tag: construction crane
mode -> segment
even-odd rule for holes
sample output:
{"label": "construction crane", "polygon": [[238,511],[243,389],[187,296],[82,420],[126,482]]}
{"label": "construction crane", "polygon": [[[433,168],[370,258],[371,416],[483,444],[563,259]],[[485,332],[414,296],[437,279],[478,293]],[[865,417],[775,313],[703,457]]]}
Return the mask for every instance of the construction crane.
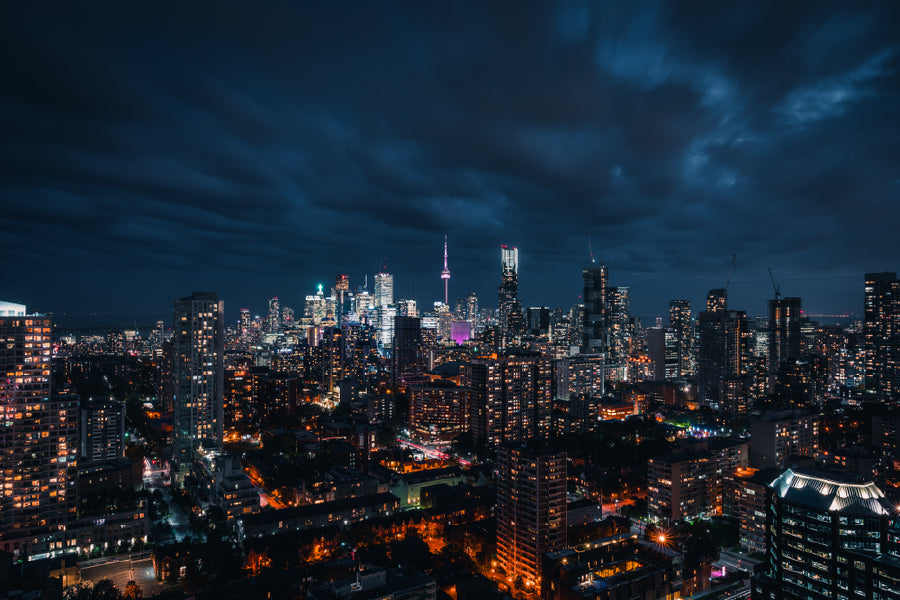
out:
{"label": "construction crane", "polygon": [[780,287],[776,284],[773,273],[771,268],[768,268],[768,270],[773,288],[776,302],[780,296]]}
{"label": "construction crane", "polygon": [[726,280],[725,290],[727,295],[730,282],[735,270],[736,254],[733,254],[727,279]]}

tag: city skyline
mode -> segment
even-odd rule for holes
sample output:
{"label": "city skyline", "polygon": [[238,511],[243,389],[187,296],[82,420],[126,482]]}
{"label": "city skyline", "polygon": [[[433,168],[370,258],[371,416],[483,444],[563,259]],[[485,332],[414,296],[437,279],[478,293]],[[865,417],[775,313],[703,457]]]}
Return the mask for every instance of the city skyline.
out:
{"label": "city skyline", "polygon": [[756,3],[739,10],[713,4],[669,6],[538,3],[510,12],[497,5],[417,6],[382,4],[353,9],[273,3],[249,11],[180,9],[176,20],[163,4],[138,11],[115,5],[65,12],[18,4],[6,7],[0,46],[8,81],[1,95],[6,130],[0,144],[0,185],[3,213],[0,249],[12,264],[37,261],[37,268],[19,270],[5,285],[2,296],[46,312],[163,313],[171,298],[193,289],[214,289],[234,307],[277,295],[294,307],[318,283],[347,272],[354,286],[386,258],[400,298],[441,299],[441,242],[447,234],[453,255],[449,297],[492,297],[499,277],[494,248],[505,242],[521,249],[520,294],[523,305],[570,306],[577,302],[589,243],[610,269],[610,285],[630,287],[634,315],[666,315],[668,300],[684,298],[699,306],[707,290],[725,286],[733,255],[737,256],[729,290],[733,307],[762,315],[772,292],[766,270],[771,267],[785,295],[802,297],[809,313],[862,313],[862,274],[896,270],[900,255],[890,241],[898,221],[894,203],[900,191],[897,97],[900,48],[890,24],[898,21],[900,7],[892,3],[806,7]]}

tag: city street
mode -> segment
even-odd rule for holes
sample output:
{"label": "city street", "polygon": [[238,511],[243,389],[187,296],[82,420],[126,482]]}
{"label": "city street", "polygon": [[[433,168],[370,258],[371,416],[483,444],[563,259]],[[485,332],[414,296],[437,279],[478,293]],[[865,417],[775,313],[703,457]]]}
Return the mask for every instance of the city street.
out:
{"label": "city street", "polygon": [[110,579],[120,591],[124,591],[129,580],[135,580],[142,590],[144,598],[176,586],[172,584],[157,582],[151,559],[147,557],[136,560],[124,559],[111,560],[105,563],[81,568],[81,579],[95,583],[103,579]]}

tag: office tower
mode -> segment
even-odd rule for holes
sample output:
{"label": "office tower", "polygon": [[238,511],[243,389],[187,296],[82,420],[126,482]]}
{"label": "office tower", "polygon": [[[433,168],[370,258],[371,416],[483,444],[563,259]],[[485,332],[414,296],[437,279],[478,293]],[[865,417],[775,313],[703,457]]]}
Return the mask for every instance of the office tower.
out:
{"label": "office tower", "polygon": [[868,395],[883,401],[900,398],[900,281],[895,273],[883,272],[865,274],[864,339],[865,361],[865,388]]}
{"label": "office tower", "polygon": [[497,505],[497,559],[512,583],[521,577],[526,590],[539,590],[542,559],[545,553],[561,550],[566,546],[567,505],[566,492],[566,452],[551,449],[543,441],[534,440],[526,444],[501,445],[498,456]]}
{"label": "office tower", "polygon": [[776,298],[768,301],[769,325],[769,347],[767,363],[768,367],[768,393],[774,393],[776,380],[779,372],[786,361],[800,359],[801,337],[800,321],[801,309],[801,299],[797,297],[779,298],[776,293]]}
{"label": "office tower", "polygon": [[675,366],[673,378],[684,378],[694,373],[692,346],[693,334],[690,302],[686,300],[670,300],[669,305],[669,328],[673,335],[674,355],[674,362]]}
{"label": "office tower", "polygon": [[750,458],[750,465],[755,468],[783,468],[791,465],[792,460],[803,457],[816,458],[819,447],[819,416],[815,414],[806,414],[798,409],[786,409],[774,411],[767,411],[760,416],[752,416],[750,420],[750,431],[752,442]]}
{"label": "office tower", "polygon": [[[666,331],[660,327],[652,327],[645,330],[645,336],[647,353],[646,356],[652,364],[652,374],[649,379],[657,381],[666,379],[665,368],[665,341]],[[640,377],[629,377],[631,381],[647,380],[646,378]]]}
{"label": "office tower", "polygon": [[322,379],[327,393],[332,394],[337,391],[340,383],[344,376],[344,359],[345,351],[343,329],[334,325],[323,328],[322,338],[319,343],[322,349],[322,361],[323,372]]}
{"label": "office tower", "polygon": [[224,301],[219,301],[216,293],[196,292],[191,296],[174,301],[174,335],[173,340],[174,362],[173,441],[173,454],[181,472],[188,468],[193,458],[193,451],[203,444],[221,449],[223,440],[224,350]]}
{"label": "office tower", "polygon": [[593,264],[583,269],[583,278],[584,282],[583,293],[584,308],[583,313],[581,353],[586,354],[602,353],[607,351],[608,345],[608,274],[607,267],[602,264],[598,265]]}
{"label": "office tower", "polygon": [[532,335],[545,335],[549,333],[550,325],[550,311],[549,307],[530,307],[528,310],[528,321],[529,333]]}
{"label": "office tower", "polygon": [[651,520],[664,521],[692,520],[696,518],[722,514],[723,507],[723,492],[724,476],[748,465],[748,441],[732,438],[708,438],[703,440],[691,439],[683,442],[682,449],[676,452],[652,458],[648,461],[648,509]]}
{"label": "office tower", "polygon": [[267,332],[277,332],[281,330],[281,314],[278,297],[272,297],[268,301]]}
{"label": "office tower", "polygon": [[250,330],[252,326],[250,310],[246,308],[240,308],[240,330],[242,335],[246,335]]}
{"label": "office tower", "polygon": [[493,356],[477,358],[461,367],[462,384],[470,390],[470,428],[475,444],[495,447],[505,441],[520,441],[548,436],[550,429],[551,387],[552,373],[550,359],[537,353],[527,352],[518,352],[500,356]]}
{"label": "office tower", "polygon": [[294,312],[293,308],[289,307],[282,307],[282,318],[281,323],[283,329],[293,329],[295,325],[294,316]]}
{"label": "office tower", "polygon": [[795,468],[787,470],[771,482],[767,493],[766,570],[757,570],[750,583],[753,600],[841,600],[853,598],[896,600],[900,597],[900,556],[898,545],[900,530],[895,523],[896,508],[886,500],[883,493],[871,480],[836,471]]}
{"label": "office tower", "polygon": [[616,365],[621,366],[626,364],[631,353],[632,327],[630,309],[630,288],[621,287],[609,287],[607,291],[608,307],[608,332],[609,362]]}
{"label": "office tower", "polygon": [[374,308],[386,307],[394,304],[393,285],[393,275],[383,271],[375,275],[374,280]]}
{"label": "office tower", "polygon": [[3,491],[0,495],[0,549],[21,557],[40,553],[60,551],[66,547],[66,523],[74,516],[77,457],[77,439],[78,397],[72,394],[53,392],[51,384],[51,317],[26,314],[25,306],[0,303],[0,308],[7,314],[0,317],[0,483]]}
{"label": "office tower", "polygon": [[397,316],[405,316],[414,317],[418,316],[416,301],[411,299],[401,299],[397,301]]}
{"label": "office tower", "polygon": [[727,289],[711,289],[707,295],[707,312],[717,313],[727,310]]}
{"label": "office tower", "polygon": [[91,399],[81,405],[79,426],[80,432],[80,456],[87,461],[106,461],[124,457],[125,443],[125,404],[108,399]]}
{"label": "office tower", "polygon": [[720,409],[723,385],[728,388],[728,395],[732,397],[736,395],[743,397],[749,393],[749,326],[745,311],[726,310],[724,290],[710,290],[707,307],[715,309],[701,312],[698,319],[698,329],[699,345],[697,359],[698,385],[698,395],[700,404]]}
{"label": "office tower", "polygon": [[471,292],[466,299],[466,310],[465,319],[473,323],[473,326],[477,326],[479,319],[478,299],[476,292]]}
{"label": "office tower", "polygon": [[448,286],[451,275],[448,266],[447,237],[445,234],[444,241],[444,253],[443,257],[444,261],[443,269],[441,273],[441,278],[444,283],[444,304],[449,306]]}
{"label": "office tower", "polygon": [[401,385],[423,372],[422,342],[420,318],[412,316],[394,316],[394,337],[392,349],[392,368],[394,385]]}
{"label": "office tower", "polygon": [[349,296],[349,276],[344,274],[339,274],[336,277],[332,295],[335,297],[336,325],[341,326],[342,322],[342,318],[346,311],[345,302]]}
{"label": "office tower", "polygon": [[522,311],[521,303],[517,297],[518,289],[517,275],[518,269],[518,251],[516,247],[510,248],[505,245],[501,245],[501,283],[498,289],[498,304],[501,330],[506,334],[514,337],[524,333],[524,318]]}

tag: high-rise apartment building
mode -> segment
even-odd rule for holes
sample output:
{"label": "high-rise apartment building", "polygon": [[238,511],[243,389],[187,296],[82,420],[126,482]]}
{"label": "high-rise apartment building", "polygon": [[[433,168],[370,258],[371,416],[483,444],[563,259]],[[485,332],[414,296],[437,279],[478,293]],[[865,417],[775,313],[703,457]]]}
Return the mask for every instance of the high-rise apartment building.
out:
{"label": "high-rise apartment building", "polygon": [[551,422],[551,384],[552,372],[550,359],[537,353],[529,352],[516,352],[501,356],[492,356],[477,358],[461,367],[462,384],[470,390],[470,429],[475,443],[495,447],[505,441],[522,441],[533,438],[541,438],[549,435]]}
{"label": "high-rise apartment building", "polygon": [[197,292],[174,302],[174,338],[173,456],[179,465],[179,470],[186,470],[193,458],[193,450],[204,444],[221,449],[223,441],[224,347],[224,301],[219,301],[216,293]]}
{"label": "high-rise apartment building", "polygon": [[747,397],[749,386],[750,349],[749,326],[745,311],[727,310],[723,290],[710,290],[707,307],[715,309],[701,312],[698,319],[699,346],[697,355],[698,395],[700,403],[717,409],[725,408],[722,404],[723,395],[730,397]]}
{"label": "high-rise apartment building", "polygon": [[497,514],[497,556],[499,564],[513,583],[521,577],[526,589],[539,591],[542,559],[545,553],[561,550],[566,546],[567,505],[566,492],[566,453],[549,448],[545,443],[535,440],[526,444],[511,444],[500,446],[498,457]]}
{"label": "high-rise apartment building", "polygon": [[80,435],[80,456],[87,461],[104,461],[123,458],[125,447],[125,403],[107,399],[89,399],[81,404],[79,425]]}
{"label": "high-rise apartment building", "polygon": [[723,509],[723,486],[725,476],[739,468],[748,467],[748,441],[730,438],[709,438],[704,440],[687,440],[680,451],[653,458],[648,462],[648,508],[651,519],[666,521],[689,520],[701,517],[721,514]]}
{"label": "high-rise apartment building", "polygon": [[613,364],[621,366],[626,364],[631,353],[631,346],[632,332],[630,306],[630,289],[626,287],[608,287],[608,300],[609,304],[608,311],[608,327],[609,361]]}
{"label": "high-rise apartment building", "polygon": [[266,331],[271,332],[277,332],[281,330],[281,316],[280,305],[278,296],[268,299],[268,313],[266,323]]}
{"label": "high-rise apartment building", "polygon": [[864,336],[865,356],[865,386],[867,394],[882,401],[900,398],[900,283],[895,272],[865,274]]}
{"label": "high-rise apartment building", "polygon": [[693,374],[694,370],[692,346],[693,337],[691,308],[689,300],[670,300],[669,305],[669,329],[672,334],[673,359],[674,368],[672,374],[674,378],[683,378]]}
{"label": "high-rise apartment building", "polygon": [[511,336],[521,335],[524,331],[524,318],[521,303],[518,297],[518,252],[517,248],[501,245],[501,283],[498,289],[498,304],[501,330]]}
{"label": "high-rise apartment building", "polygon": [[583,313],[581,354],[598,354],[606,352],[608,348],[608,319],[609,315],[608,296],[608,274],[607,267],[603,264],[593,264],[583,269],[583,298],[584,308]]}
{"label": "high-rise apartment building", "polygon": [[771,482],[767,495],[766,568],[752,577],[751,592],[753,600],[849,600],[853,598],[880,600],[900,600],[900,530],[896,523],[896,508],[886,500],[883,493],[872,481],[838,471],[791,468]]}
{"label": "high-rise apartment building", "polygon": [[768,301],[769,325],[768,378],[768,393],[774,393],[776,381],[783,362],[800,358],[801,348],[801,329],[800,325],[801,307],[801,297],[789,297],[781,298],[777,297]]}
{"label": "high-rise apartment building", "polygon": [[52,322],[50,317],[26,314],[25,306],[12,311],[8,306],[5,310],[18,316],[0,316],[0,487],[0,549],[22,557],[33,554],[60,551],[66,548],[66,526],[75,509],[75,490],[77,467],[77,437],[78,399],[76,395],[53,390],[51,384],[51,338]]}

